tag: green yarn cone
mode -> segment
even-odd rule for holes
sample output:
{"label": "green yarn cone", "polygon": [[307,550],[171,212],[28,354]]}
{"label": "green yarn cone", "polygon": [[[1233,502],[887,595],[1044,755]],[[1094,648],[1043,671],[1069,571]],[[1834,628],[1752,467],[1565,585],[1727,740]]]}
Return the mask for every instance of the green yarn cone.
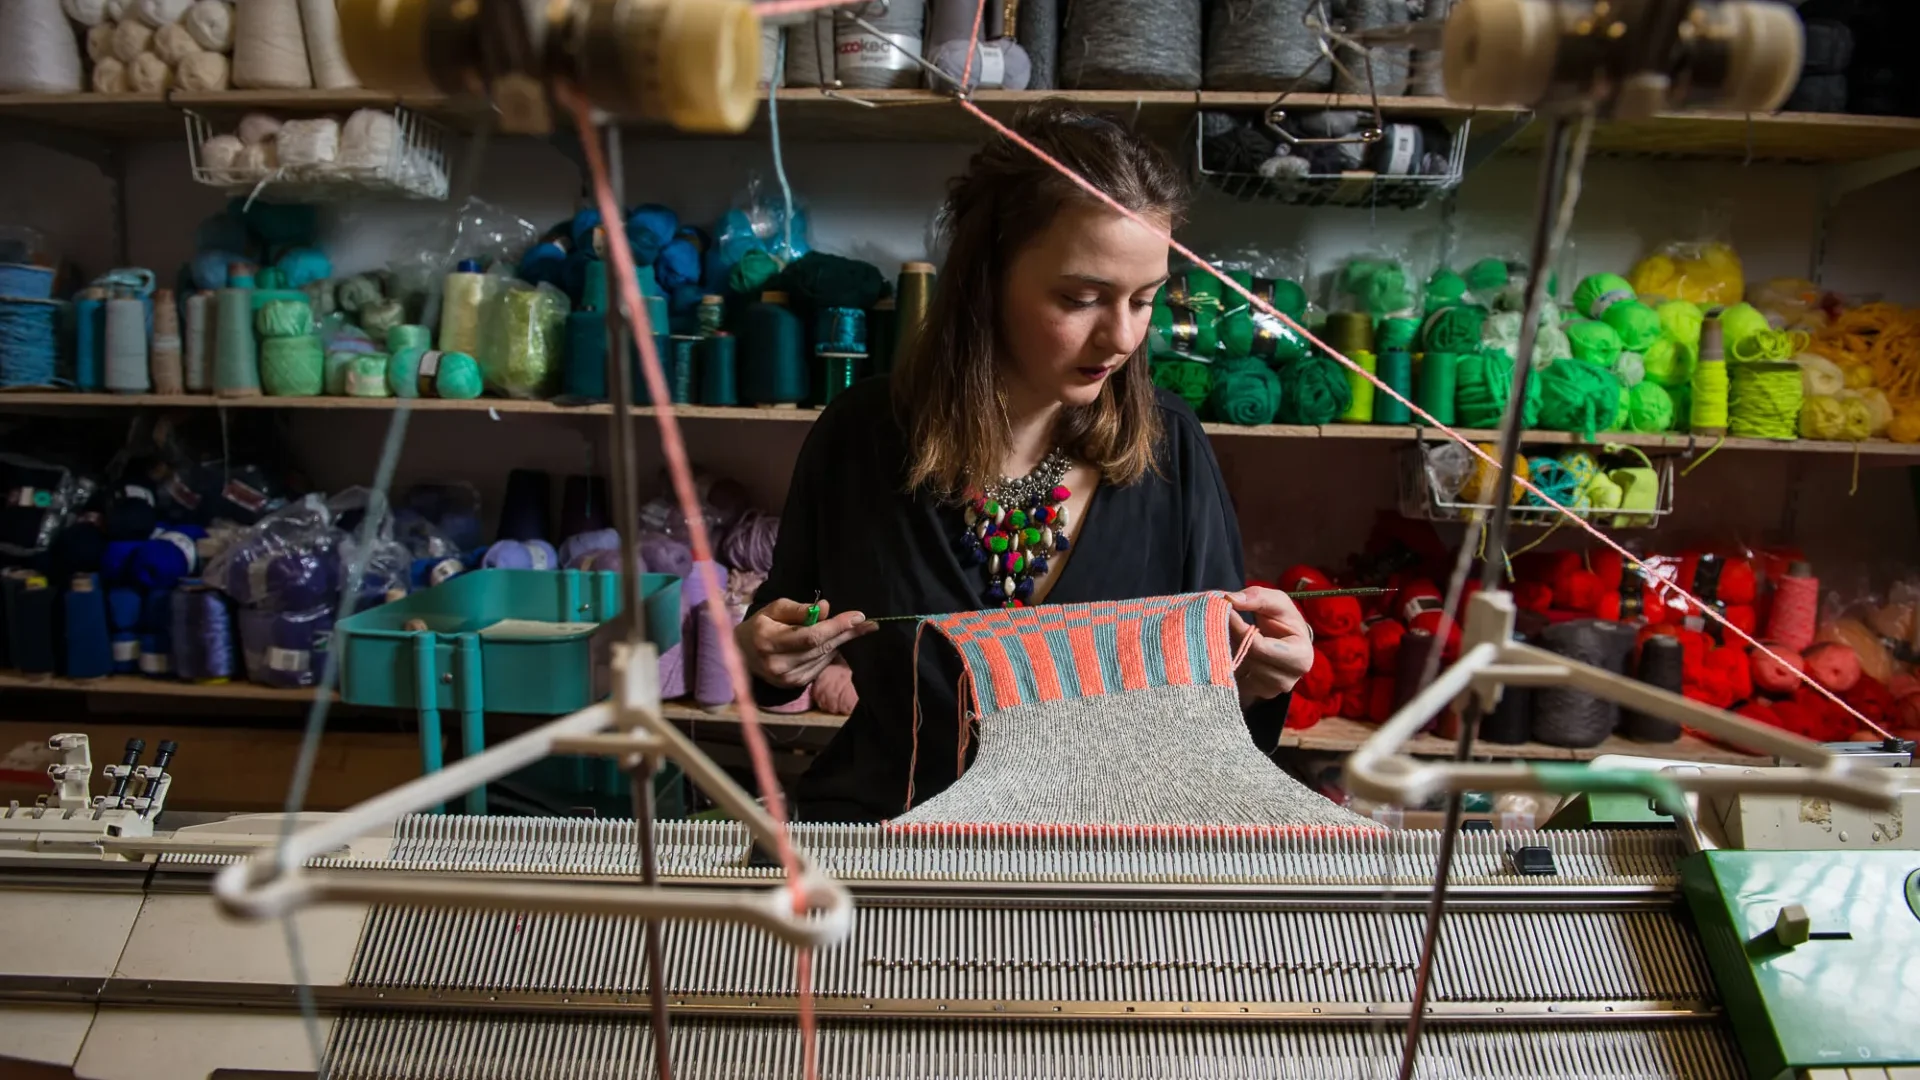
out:
{"label": "green yarn cone", "polygon": [[262,388],[266,394],[274,396],[319,396],[325,390],[325,358],[322,344],[318,336],[307,335],[292,337],[269,337],[260,344],[260,376]]}

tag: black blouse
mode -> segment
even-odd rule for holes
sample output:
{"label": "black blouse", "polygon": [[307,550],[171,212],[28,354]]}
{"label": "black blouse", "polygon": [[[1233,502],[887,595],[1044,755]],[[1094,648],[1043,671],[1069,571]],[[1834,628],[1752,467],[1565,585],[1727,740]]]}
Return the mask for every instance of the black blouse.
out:
{"label": "black blouse", "polygon": [[[869,379],[839,395],[815,422],[795,466],[769,577],[753,599],[755,609],[780,596],[807,604],[819,593],[836,613],[858,610],[867,616],[934,615],[973,609],[983,604],[984,569],[963,566],[953,544],[964,528],[962,510],[921,491],[905,492],[906,441],[891,408],[888,381]],[[1098,486],[1072,537],[1075,547],[1046,596],[1046,603],[1071,604],[1240,588],[1245,584],[1240,530],[1217,462],[1197,418],[1182,400],[1161,390],[1158,400],[1165,434],[1154,471],[1130,486]],[[860,698],[858,707],[798,784],[795,816],[802,821],[879,821],[903,812],[913,759],[914,651],[917,622],[890,623],[842,648]],[[952,784],[957,772],[959,659],[937,632],[928,629],[920,640],[918,693],[921,716],[913,794],[916,805]],[[1284,697],[1247,711],[1255,743],[1269,751],[1277,744],[1287,703]],[[759,683],[755,695],[765,705],[791,699],[795,694]]]}

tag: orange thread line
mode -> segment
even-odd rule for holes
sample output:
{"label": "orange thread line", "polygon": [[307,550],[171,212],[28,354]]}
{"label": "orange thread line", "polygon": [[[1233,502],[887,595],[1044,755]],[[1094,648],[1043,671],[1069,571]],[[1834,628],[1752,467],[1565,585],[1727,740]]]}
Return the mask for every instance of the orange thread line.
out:
{"label": "orange thread line", "polygon": [[[966,60],[958,90],[959,95],[967,94],[975,59],[980,49],[980,40],[986,4],[986,0],[979,0],[972,25]],[[1007,28],[1008,33],[1012,32],[1012,28]]]}
{"label": "orange thread line", "polygon": [[[1038,158],[1117,213],[1167,239],[1170,248],[1209,272],[1260,311],[1280,320],[1322,351],[1373,384],[1381,392],[1407,406],[1412,413],[1496,469],[1500,463],[1452,427],[1440,423],[1432,415],[1371,372],[1320,340],[1304,327],[1173,238],[1170,233],[1149,222],[964,97],[957,103],[993,130]],[[1889,739],[1892,735],[1800,670],[1794,669],[1771,650],[1678,585],[1668,585],[1668,590],[1693,603],[1703,614],[1764,655],[1789,668],[1802,681],[1870,729]],[[1620,555],[1629,564],[1647,573],[1649,569],[1643,561],[1596,527],[1546,495],[1528,479],[1516,476],[1513,481]]]}
{"label": "orange thread line", "polygon": [[1261,635],[1257,625],[1249,623],[1248,631],[1233,658],[1232,665],[1233,669],[1237,671],[1240,667],[1249,653],[1254,642]]}
{"label": "orange thread line", "polygon": [[[662,447],[678,502],[687,519],[693,554],[710,596],[724,595],[716,574],[711,545],[693,481],[691,469],[637,283],[635,264],[624,228],[605,229],[626,318],[639,346],[643,370],[656,411]],[[707,604],[708,613],[720,639],[722,659],[734,691],[743,734],[765,809],[776,825],[777,852],[784,869],[795,915],[804,915],[806,904],[788,831],[783,792],[777,780],[765,735],[760,725],[745,667],[724,604]],[[617,223],[624,220],[614,198],[602,148],[597,138],[589,102],[564,80],[555,86],[557,97],[573,114],[592,179],[595,199],[603,221]],[[798,949],[796,964],[796,984],[805,1076],[810,1080],[817,1076],[817,1053],[808,950]]]}

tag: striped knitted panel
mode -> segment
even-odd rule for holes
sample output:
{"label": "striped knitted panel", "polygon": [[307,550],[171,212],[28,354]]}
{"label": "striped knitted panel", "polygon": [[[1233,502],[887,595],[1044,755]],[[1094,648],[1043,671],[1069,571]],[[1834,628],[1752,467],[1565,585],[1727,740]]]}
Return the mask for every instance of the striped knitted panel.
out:
{"label": "striped knitted panel", "polygon": [[1157,687],[1235,685],[1228,621],[1232,608],[1222,592],[1127,601],[976,611],[927,620],[957,647],[971,682],[981,716],[1024,705],[1104,696]]}

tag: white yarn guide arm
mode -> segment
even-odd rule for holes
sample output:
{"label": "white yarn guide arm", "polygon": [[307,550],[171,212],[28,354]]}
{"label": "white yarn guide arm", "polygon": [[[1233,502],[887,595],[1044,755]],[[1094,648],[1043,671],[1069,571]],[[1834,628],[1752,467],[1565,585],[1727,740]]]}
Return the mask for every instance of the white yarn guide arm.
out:
{"label": "white yarn guide arm", "polygon": [[[1891,808],[1898,795],[1888,770],[1865,768],[1811,741],[1655,687],[1512,640],[1515,606],[1506,592],[1480,592],[1469,601],[1459,659],[1392,716],[1344,763],[1343,780],[1349,792],[1382,803],[1416,807],[1438,794],[1472,790],[1557,792],[1635,788],[1657,795],[1676,791],[1706,794],[1797,794],[1821,797],[1870,809]],[[1512,685],[1573,687],[1617,703],[1804,766],[1804,771],[1777,772],[1611,769],[1561,763],[1501,764],[1416,759],[1403,751],[1408,741],[1450,704],[1471,694],[1487,712],[1497,703],[1501,687]],[[1686,813],[1684,800],[1670,800],[1676,813]]]}
{"label": "white yarn guide arm", "polygon": [[649,918],[739,922],[754,925],[798,948],[820,947],[841,940],[851,927],[852,899],[846,889],[795,849],[803,913],[794,912],[793,889],[785,883],[769,889],[735,890],[637,887],[631,884],[552,883],[418,869],[309,871],[304,864],[390,825],[407,814],[425,811],[558,752],[589,752],[624,758],[642,755],[670,758],[769,850],[777,848],[778,827],[761,806],[660,714],[656,657],[651,646],[615,646],[616,697],[552,721],[490,749],[377,796],[309,828],[294,832],[282,845],[225,868],[214,878],[213,895],[227,912],[246,919],[276,918],[318,903],[394,903],[443,907],[591,912]]}

